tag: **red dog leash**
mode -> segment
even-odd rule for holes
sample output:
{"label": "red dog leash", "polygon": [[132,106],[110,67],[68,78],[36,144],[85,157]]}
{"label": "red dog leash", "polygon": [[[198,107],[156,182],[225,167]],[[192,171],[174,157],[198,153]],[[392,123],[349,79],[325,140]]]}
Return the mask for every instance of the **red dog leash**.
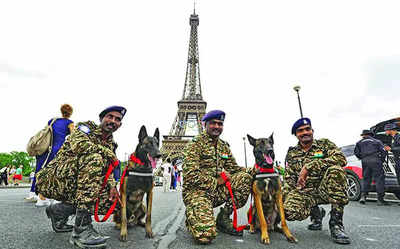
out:
{"label": "red dog leash", "polygon": [[250,206],[249,212],[248,223],[249,224],[244,225],[242,225],[238,227],[237,222],[237,211],[236,206],[234,200],[231,184],[226,175],[223,171],[220,175],[225,182],[225,184],[229,191],[231,197],[234,214],[233,212],[233,226],[235,230],[239,232],[240,231],[244,230],[252,221],[252,206]]}
{"label": "red dog leash", "polygon": [[[118,193],[118,197],[111,206],[102,220],[100,220],[98,215],[99,201],[99,197],[98,195],[96,203],[95,207],[94,216],[96,222],[105,222],[110,216],[113,213],[117,203],[119,201],[121,202],[120,198]],[[119,161],[115,161],[111,163],[110,163],[101,188],[100,193],[103,191],[107,183],[109,177],[114,168],[119,165]],[[130,159],[130,161],[141,165],[145,164],[141,162],[139,158],[135,157],[134,154],[131,154]],[[123,183],[126,172],[128,168],[128,164],[125,168],[121,177],[120,183],[120,187],[121,189]]]}

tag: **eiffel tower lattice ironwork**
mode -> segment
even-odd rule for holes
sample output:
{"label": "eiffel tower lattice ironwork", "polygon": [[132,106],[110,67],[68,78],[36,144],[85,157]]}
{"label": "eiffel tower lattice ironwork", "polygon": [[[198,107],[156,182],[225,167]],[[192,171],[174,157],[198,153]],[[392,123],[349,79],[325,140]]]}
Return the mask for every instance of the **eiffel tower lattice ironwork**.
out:
{"label": "eiffel tower lattice ironwork", "polygon": [[190,17],[190,24],[191,28],[190,35],[186,73],[184,89],[182,98],[178,103],[178,112],[170,130],[169,135],[164,135],[163,138],[161,151],[164,159],[168,158],[174,160],[182,157],[182,152],[187,143],[195,136],[202,132],[201,118],[205,114],[207,103],[203,100],[200,79],[199,59],[198,36],[198,32],[199,18],[194,9],[193,13]]}

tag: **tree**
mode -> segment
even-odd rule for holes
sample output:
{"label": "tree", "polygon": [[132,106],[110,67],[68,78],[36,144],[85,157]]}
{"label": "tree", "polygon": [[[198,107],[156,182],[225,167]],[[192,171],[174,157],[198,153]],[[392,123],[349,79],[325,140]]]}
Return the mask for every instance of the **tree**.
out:
{"label": "tree", "polygon": [[14,151],[10,153],[0,153],[0,168],[4,167],[8,165],[12,165],[18,167],[19,165],[23,165],[23,174],[24,176],[28,176],[31,172],[32,170],[31,165],[34,163],[35,159],[27,154],[26,152],[20,152]]}

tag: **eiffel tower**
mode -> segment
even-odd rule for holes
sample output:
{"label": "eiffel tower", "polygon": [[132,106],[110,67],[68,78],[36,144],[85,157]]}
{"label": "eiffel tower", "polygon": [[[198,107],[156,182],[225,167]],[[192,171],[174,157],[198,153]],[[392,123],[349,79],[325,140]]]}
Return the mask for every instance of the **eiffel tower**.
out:
{"label": "eiffel tower", "polygon": [[193,15],[191,14],[189,23],[191,27],[189,44],[187,64],[185,81],[182,99],[177,102],[178,106],[178,112],[170,130],[169,135],[164,135],[163,138],[161,152],[163,155],[163,159],[169,158],[173,161],[182,158],[182,152],[189,141],[195,136],[202,132],[201,118],[205,114],[207,103],[203,100],[201,88],[199,62],[198,35],[199,18],[194,9]]}

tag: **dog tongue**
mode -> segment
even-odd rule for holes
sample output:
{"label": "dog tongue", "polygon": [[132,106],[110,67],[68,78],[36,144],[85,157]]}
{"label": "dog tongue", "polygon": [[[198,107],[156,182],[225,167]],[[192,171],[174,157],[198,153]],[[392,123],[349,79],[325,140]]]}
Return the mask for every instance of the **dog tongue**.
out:
{"label": "dog tongue", "polygon": [[150,162],[153,169],[156,168],[157,163],[155,159],[153,158],[148,154],[148,158]]}
{"label": "dog tongue", "polygon": [[273,163],[273,159],[268,155],[265,155],[264,153],[264,158],[268,164],[272,164]]}

